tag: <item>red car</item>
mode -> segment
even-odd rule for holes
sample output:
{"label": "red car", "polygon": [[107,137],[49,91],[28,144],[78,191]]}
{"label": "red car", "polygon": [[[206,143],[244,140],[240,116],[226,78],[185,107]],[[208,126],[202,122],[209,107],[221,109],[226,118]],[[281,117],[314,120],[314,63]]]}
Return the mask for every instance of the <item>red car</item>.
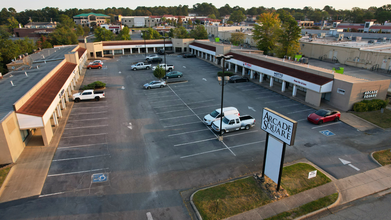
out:
{"label": "red car", "polygon": [[89,69],[97,69],[95,68],[100,69],[102,68],[102,64],[98,62],[95,62],[90,64],[86,67]]}
{"label": "red car", "polygon": [[340,120],[340,117],[341,115],[339,111],[334,111],[322,109],[321,109],[317,111],[316,112],[309,115],[308,114],[307,120],[312,123],[320,125],[324,123],[325,122],[334,121],[336,122]]}

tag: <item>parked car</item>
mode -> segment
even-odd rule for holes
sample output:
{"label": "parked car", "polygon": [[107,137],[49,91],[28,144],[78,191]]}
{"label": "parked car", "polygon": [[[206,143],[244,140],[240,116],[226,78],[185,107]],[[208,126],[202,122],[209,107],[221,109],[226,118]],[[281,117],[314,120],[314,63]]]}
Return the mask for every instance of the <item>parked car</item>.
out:
{"label": "parked car", "polygon": [[166,77],[165,75],[164,79],[173,78],[179,78],[183,76],[183,73],[178,71],[174,71],[166,73]]}
{"label": "parked car", "polygon": [[196,57],[196,55],[191,53],[187,53],[189,54],[184,54],[182,55],[184,59],[185,58],[189,58]]}
{"label": "parked car", "polygon": [[[227,132],[240,130],[244,129],[248,130],[255,125],[255,119],[251,116],[247,115],[243,116],[231,115],[227,115],[223,118],[222,125],[222,129],[221,133],[223,134]],[[212,129],[216,132],[220,132],[220,120],[212,122]]]}
{"label": "parked car", "polygon": [[135,70],[146,69],[147,69],[147,70],[151,68],[151,64],[147,64],[142,62],[138,62],[138,63],[132,65],[131,68],[131,69],[135,71]]}
{"label": "parked car", "polygon": [[231,76],[228,82],[230,83],[245,82],[249,82],[249,79],[248,78],[236,75],[235,76]]}
{"label": "parked car", "polygon": [[175,52],[171,50],[167,50],[161,49],[158,51],[158,54],[162,55],[167,54],[172,54]]}
{"label": "parked car", "polygon": [[150,82],[143,85],[143,86],[145,89],[158,88],[162,88],[166,86],[166,82],[164,81],[152,81]]}
{"label": "parked car", "polygon": [[153,54],[146,56],[146,58],[145,58],[147,62],[151,59],[159,57],[157,54]]}
{"label": "parked car", "polygon": [[[174,65],[159,64],[158,66],[160,67],[164,69],[166,69],[166,71],[172,71],[174,69]],[[152,67],[153,72],[157,67],[157,66],[153,66],[155,67]]]}
{"label": "parked car", "polygon": [[102,66],[103,64],[104,63],[100,60],[95,60],[89,63],[90,64],[97,63],[101,63]]}
{"label": "parked car", "polygon": [[323,109],[319,109],[321,110],[318,110],[314,113],[309,114],[307,118],[308,121],[318,125],[324,124],[322,123],[326,122],[334,121],[336,122],[340,120],[340,117],[341,115],[339,111],[334,111]]}
{"label": "parked car", "polygon": [[[221,109],[222,108],[218,108],[211,113],[204,116],[203,120],[204,124],[208,125],[209,126],[215,121],[219,120],[221,117],[221,113],[220,115]],[[238,110],[234,107],[227,107],[223,108],[223,115],[236,115],[240,116],[240,114]]]}
{"label": "parked car", "polygon": [[149,63],[158,63],[162,62],[162,58],[158,57],[154,57],[149,59],[146,61]]}
{"label": "parked car", "polygon": [[85,91],[78,93],[72,95],[74,102],[78,102],[82,100],[91,100],[96,99],[94,100],[98,101],[102,98],[105,98],[105,92],[102,90],[97,91],[91,90],[83,90]]}
{"label": "parked car", "polygon": [[86,67],[89,69],[101,69],[102,68],[102,64],[98,62],[90,64]]}

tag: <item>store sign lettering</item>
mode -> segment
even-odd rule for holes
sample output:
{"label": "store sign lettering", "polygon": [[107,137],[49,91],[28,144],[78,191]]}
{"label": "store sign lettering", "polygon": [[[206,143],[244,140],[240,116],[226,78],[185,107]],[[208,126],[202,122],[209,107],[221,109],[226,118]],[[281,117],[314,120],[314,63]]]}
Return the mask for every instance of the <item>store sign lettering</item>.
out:
{"label": "store sign lettering", "polygon": [[252,65],[248,63],[243,63],[244,67],[245,66],[251,67]]}
{"label": "store sign lettering", "polygon": [[283,76],[283,74],[276,72],[274,72],[274,77],[278,78],[282,78]]}
{"label": "store sign lettering", "polygon": [[306,86],[306,85],[307,84],[300,81],[296,80],[292,80],[296,83],[299,84]]}
{"label": "store sign lettering", "polygon": [[363,98],[372,98],[377,97],[378,91],[379,90],[374,90],[370,91],[367,91],[363,93]]}

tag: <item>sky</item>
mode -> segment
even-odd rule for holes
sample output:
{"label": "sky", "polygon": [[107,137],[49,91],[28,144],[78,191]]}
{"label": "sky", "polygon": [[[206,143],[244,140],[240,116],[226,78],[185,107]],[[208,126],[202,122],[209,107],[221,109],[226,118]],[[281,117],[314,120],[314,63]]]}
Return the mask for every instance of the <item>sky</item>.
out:
{"label": "sky", "polygon": [[33,10],[41,9],[47,7],[56,7],[62,10],[73,8],[84,9],[90,8],[99,9],[104,9],[110,7],[114,7],[118,8],[121,7],[134,9],[140,6],[152,7],[157,6],[169,6],[188,5],[190,9],[195,4],[204,2],[211,3],[218,8],[228,4],[232,7],[237,6],[237,5],[246,9],[253,7],[263,6],[267,8],[273,7],[277,9],[285,7],[288,8],[298,8],[302,9],[306,6],[322,9],[326,5],[332,6],[336,9],[352,9],[353,7],[357,7],[366,9],[372,6],[380,7],[387,4],[390,4],[389,0],[385,0],[369,1],[362,0],[353,2],[336,0],[322,1],[295,0],[263,1],[248,0],[243,2],[235,0],[215,1],[191,0],[192,1],[174,0],[165,0],[163,5],[161,0],[152,0],[144,1],[143,4],[134,4],[135,1],[124,0],[108,1],[90,1],[68,0],[64,1],[42,0],[35,0],[37,1],[28,0],[8,1],[2,0],[0,8],[6,8],[13,7],[18,12],[28,9]]}

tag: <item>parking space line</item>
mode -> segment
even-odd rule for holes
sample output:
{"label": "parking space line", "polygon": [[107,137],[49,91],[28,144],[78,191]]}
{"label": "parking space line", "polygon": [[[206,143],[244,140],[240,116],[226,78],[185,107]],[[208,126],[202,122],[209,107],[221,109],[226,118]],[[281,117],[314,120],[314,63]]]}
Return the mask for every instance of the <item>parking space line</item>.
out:
{"label": "parking space line", "polygon": [[100,143],[98,144],[92,144],[82,145],[78,145],[63,147],[58,147],[57,150],[69,149],[74,148],[86,147],[100,145],[105,145],[108,143]]}
{"label": "parking space line", "polygon": [[[157,99],[155,98],[159,99],[165,97],[171,97],[174,95],[167,95],[163,96],[151,97],[153,99]],[[149,100],[149,99],[148,98],[148,100]]]}
{"label": "parking space line", "polygon": [[70,158],[62,159],[52,160],[52,162],[56,162],[65,161],[73,160],[84,159],[93,158],[105,156],[108,156],[108,154],[104,154],[102,155],[88,156],[82,157]]}
{"label": "parking space line", "polygon": [[245,89],[240,91],[246,91],[257,90],[261,88],[253,88],[251,89]]}
{"label": "parking space line", "polygon": [[312,129],[315,129],[324,127],[332,125],[341,124],[341,122],[338,122],[334,123],[323,125],[318,126],[314,127],[310,128]]}
{"label": "parking space line", "polygon": [[[177,110],[162,112],[156,113],[157,114],[162,114],[166,113],[177,112],[182,111],[189,110],[190,107],[188,107],[188,106],[185,102],[185,106],[189,108],[187,109]],[[198,109],[207,107],[216,106],[221,106],[217,104],[213,105],[205,106],[194,108],[192,109]],[[201,118],[200,120],[202,121]]]}
{"label": "parking space line", "polygon": [[58,195],[66,193],[64,192],[56,192],[58,193],[53,193],[49,194],[39,195],[39,198],[50,196]]}
{"label": "parking space line", "polygon": [[295,120],[298,122],[299,121],[303,121],[308,119],[307,118],[303,119]]}
{"label": "parking space line", "polygon": [[203,130],[199,130],[193,131],[185,132],[174,134],[168,135],[168,137],[180,135],[185,134],[198,132],[203,131],[207,131],[210,129],[201,129]]}
{"label": "parking space line", "polygon": [[[169,87],[171,91],[172,90],[175,95],[184,103],[191,112],[193,112],[193,114],[195,114],[200,121],[204,121],[194,112],[194,110],[187,105],[172,88],[168,85],[168,89]],[[228,147],[225,143],[226,142],[222,141],[220,142],[235,156],[237,155],[230,149]],[[210,129],[212,128],[207,127],[210,131],[215,137],[216,139],[217,137],[217,135]]]}
{"label": "parking space line", "polygon": [[81,137],[92,136],[96,136],[105,135],[109,133],[98,133],[100,134],[95,134],[81,135],[77,136],[63,137],[61,138],[72,138]]}
{"label": "parking space line", "polygon": [[158,101],[154,101],[154,103],[166,102],[173,101],[180,101],[180,99],[174,99],[172,100],[166,100]]}
{"label": "parking space line", "polygon": [[[72,116],[76,115],[80,115],[91,114],[91,112],[87,113],[84,113],[72,114]],[[103,113],[107,113],[107,111],[103,111],[99,112],[93,112],[94,114]]]}
{"label": "parking space line", "polygon": [[[216,106],[222,106],[218,104],[214,104],[214,105],[203,106],[195,108],[191,108],[194,109],[198,109],[207,107]],[[201,119],[201,121],[202,121],[202,120]]]}
{"label": "parking space line", "polygon": [[276,101],[264,102],[264,104],[265,104],[279,102],[284,101],[286,100],[274,100]]}
{"label": "parking space line", "polygon": [[187,115],[183,116],[180,116],[168,118],[160,119],[158,120],[167,120],[181,118],[193,116],[196,116],[194,115]]}
{"label": "parking space line", "polygon": [[303,110],[287,113],[289,114],[293,114],[306,111],[312,110],[313,112],[313,109],[305,109],[307,110]]}
{"label": "parking space line", "polygon": [[292,106],[301,105],[300,103],[296,104],[289,105],[277,107],[275,108],[281,108],[288,107]]}
{"label": "parking space line", "polygon": [[55,174],[47,175],[47,177],[53,177],[57,176],[70,175],[82,173],[94,172],[104,170],[110,169],[108,168],[103,168],[101,169],[96,169],[92,170],[80,171],[76,172],[64,173]]}
{"label": "parking space line", "polygon": [[157,113],[155,114],[162,114],[174,112],[185,111],[190,109],[183,109],[181,110],[176,110],[163,112]]}
{"label": "parking space line", "polygon": [[[189,104],[193,104],[207,102],[213,101],[215,99],[211,99],[209,100],[208,100],[196,102],[186,103]],[[169,107],[174,106],[178,106],[183,105],[183,103],[181,104],[176,105],[162,106],[154,107],[154,108]]]}
{"label": "parking space line", "polygon": [[196,121],[198,122],[194,122],[188,123],[178,124],[167,126],[162,126],[165,128],[175,127],[180,126],[192,124],[196,124],[197,123],[198,124],[203,122]]}
{"label": "parking space line", "polygon": [[226,138],[240,135],[256,132],[258,132],[258,130],[253,130],[251,131],[244,132],[242,133],[238,133],[230,135],[226,135],[223,137],[228,137]]}
{"label": "parking space line", "polygon": [[214,138],[212,138],[196,141],[190,142],[179,144],[174,145],[174,147],[187,145],[197,143],[204,142],[212,140],[216,140],[215,136]]}
{"label": "parking space line", "polygon": [[107,117],[105,118],[101,118],[87,119],[68,119],[68,121],[75,121],[73,120],[78,121],[85,121],[92,120],[96,120],[109,119]]}
{"label": "parking space line", "polygon": [[99,108],[107,108],[107,106],[98,106],[96,107],[73,107],[73,109],[81,109],[94,108],[94,109]]}
{"label": "parking space line", "polygon": [[280,94],[275,94],[268,96],[264,96],[256,98],[254,99],[259,99],[272,97]]}
{"label": "parking space line", "polygon": [[236,148],[246,146],[255,144],[265,142],[265,140],[261,141],[260,141],[249,143],[243,144],[230,147],[231,148]]}
{"label": "parking space line", "polygon": [[64,128],[64,130],[77,129],[87,128],[96,127],[106,127],[109,125],[97,125],[95,126],[88,126],[82,127],[68,128]]}

